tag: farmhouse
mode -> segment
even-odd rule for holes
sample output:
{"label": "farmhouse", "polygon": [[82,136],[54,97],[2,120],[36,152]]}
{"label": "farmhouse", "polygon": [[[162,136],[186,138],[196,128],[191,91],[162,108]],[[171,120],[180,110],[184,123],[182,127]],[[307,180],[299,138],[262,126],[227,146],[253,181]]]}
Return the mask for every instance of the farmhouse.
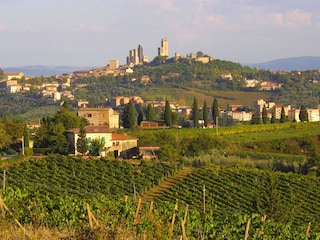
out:
{"label": "farmhouse", "polygon": [[[85,126],[86,137],[89,147],[93,139],[99,139],[104,145],[102,153],[101,151],[101,156],[106,156],[111,153],[116,157],[128,158],[132,158],[132,156],[137,155],[137,143],[138,139],[130,136],[116,133],[106,126]],[[77,150],[77,143],[79,136],[78,136],[80,129],[76,127],[76,129],[67,130],[66,134],[72,148],[71,154],[80,154]]]}

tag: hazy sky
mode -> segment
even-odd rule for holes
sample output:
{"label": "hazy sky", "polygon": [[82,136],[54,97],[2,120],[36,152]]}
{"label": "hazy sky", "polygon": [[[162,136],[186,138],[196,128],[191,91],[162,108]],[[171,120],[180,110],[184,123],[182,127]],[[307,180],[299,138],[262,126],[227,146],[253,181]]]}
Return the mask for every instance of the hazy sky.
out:
{"label": "hazy sky", "polygon": [[31,65],[103,66],[108,64],[110,59],[118,59],[120,64],[124,64],[129,51],[141,44],[144,50],[144,54],[149,56],[149,60],[155,57],[162,38],[167,36],[169,43],[169,54],[173,57],[175,52],[185,55],[192,52],[201,51],[215,58],[243,63],[258,63],[280,58],[302,56],[320,56],[320,0],[160,0],[0,0],[0,67],[7,67]]}

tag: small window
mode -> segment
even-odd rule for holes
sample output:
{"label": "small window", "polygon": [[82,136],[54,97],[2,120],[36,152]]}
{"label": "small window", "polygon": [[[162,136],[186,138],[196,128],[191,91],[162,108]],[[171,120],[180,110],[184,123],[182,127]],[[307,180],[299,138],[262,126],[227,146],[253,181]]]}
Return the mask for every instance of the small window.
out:
{"label": "small window", "polygon": [[87,114],[89,115],[87,116],[91,118],[92,116],[92,114]]}
{"label": "small window", "polygon": [[105,137],[102,137],[101,140],[103,142],[105,142]]}
{"label": "small window", "polygon": [[88,137],[88,142],[91,142],[91,137]]}

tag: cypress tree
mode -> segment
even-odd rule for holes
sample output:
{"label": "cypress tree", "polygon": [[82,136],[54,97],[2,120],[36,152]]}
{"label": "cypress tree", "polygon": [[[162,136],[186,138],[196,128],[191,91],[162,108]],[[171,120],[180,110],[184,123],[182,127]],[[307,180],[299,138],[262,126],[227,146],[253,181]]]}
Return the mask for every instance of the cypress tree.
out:
{"label": "cypress tree", "polygon": [[172,116],[171,116],[172,114],[169,102],[167,99],[165,103],[164,117],[164,121],[167,126],[171,126],[172,124]]}
{"label": "cypress tree", "polygon": [[208,125],[208,109],[206,100],[204,100],[203,111],[203,117],[204,123],[204,127],[207,127]]}
{"label": "cypress tree", "polygon": [[198,102],[196,98],[194,96],[193,109],[193,119],[194,127],[197,128],[199,127],[199,113]]}
{"label": "cypress tree", "polygon": [[122,124],[124,128],[129,128],[131,129],[135,127],[137,122],[136,114],[136,110],[134,106],[132,101],[130,99],[129,103],[124,106],[124,108],[122,118]]}
{"label": "cypress tree", "polygon": [[285,123],[286,121],[286,117],[284,107],[282,106],[281,112],[280,123]]}
{"label": "cypress tree", "polygon": [[272,112],[271,122],[272,124],[276,122],[276,118],[275,107]]}
{"label": "cypress tree", "polygon": [[140,124],[144,119],[144,113],[142,109],[139,111],[137,122],[138,122],[138,125],[140,125]]}
{"label": "cypress tree", "polygon": [[148,103],[146,114],[146,119],[149,121],[155,120],[155,111],[153,107],[149,104]]}
{"label": "cypress tree", "polygon": [[264,104],[262,112],[262,120],[265,125],[267,122],[268,117],[267,116],[267,110]]}
{"label": "cypress tree", "polygon": [[27,148],[29,148],[30,143],[29,132],[27,125],[25,123],[24,127],[24,131],[23,135],[24,139],[24,146]]}
{"label": "cypress tree", "polygon": [[130,129],[134,128],[137,124],[137,113],[134,105],[132,101],[130,100],[128,104],[129,106],[128,110],[129,110],[128,114],[129,126]]}
{"label": "cypress tree", "polygon": [[86,139],[86,134],[83,121],[81,121],[78,137],[80,137],[77,139],[76,148],[77,146],[77,151],[81,153],[83,155],[87,152],[88,146],[87,137]]}
{"label": "cypress tree", "polygon": [[215,125],[218,123],[216,122],[218,117],[219,117],[219,111],[218,100],[215,98],[214,98],[212,106],[212,118]]}
{"label": "cypress tree", "polygon": [[256,112],[253,112],[251,122],[251,124],[260,124],[260,119],[261,121],[260,116],[260,115],[258,111],[254,111]]}
{"label": "cypress tree", "polygon": [[302,104],[300,109],[299,118],[301,122],[307,122],[309,121],[308,116],[308,114],[306,106],[303,104]]}

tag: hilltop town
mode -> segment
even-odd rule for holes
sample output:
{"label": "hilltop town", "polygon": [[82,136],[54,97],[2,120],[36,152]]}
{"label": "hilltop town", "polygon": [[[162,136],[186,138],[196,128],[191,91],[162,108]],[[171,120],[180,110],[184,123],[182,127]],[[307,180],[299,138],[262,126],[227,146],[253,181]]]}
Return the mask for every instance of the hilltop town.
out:
{"label": "hilltop town", "polygon": [[[190,76],[192,81],[197,82],[206,78],[214,77],[213,81],[218,84],[212,88],[219,90],[227,89],[241,91],[254,91],[264,93],[269,92],[273,93],[282,92],[288,84],[287,78],[298,79],[312,88],[307,89],[303,86],[305,92],[310,96],[317,97],[318,93],[313,90],[318,88],[319,70],[297,71],[292,72],[250,69],[216,59],[201,52],[191,53],[182,57],[177,51],[174,57],[169,58],[169,42],[167,38],[163,38],[156,57],[149,63],[148,56],[144,55],[142,46],[129,50],[129,54],[126,58],[126,64],[120,66],[118,60],[110,60],[108,66],[86,70],[79,70],[59,76],[53,76],[46,78],[41,76],[31,77],[26,77],[23,72],[6,72],[2,69],[0,73],[0,88],[3,93],[18,94],[22,97],[30,92],[36,93],[37,98],[41,97],[47,101],[52,101],[58,104],[66,100],[71,101],[76,108],[87,107],[110,107],[118,110],[119,106],[126,104],[131,100],[136,104],[145,107],[150,104],[154,107],[164,108],[165,100],[150,96],[146,99],[140,95],[117,95],[116,89],[112,95],[109,93],[105,100],[103,99],[93,102],[86,98],[85,94],[76,94],[84,90],[88,92],[92,84],[92,79],[108,78],[104,81],[115,80],[121,82],[120,85],[143,89],[159,86],[159,81],[166,83],[171,87],[170,83],[181,79],[185,73],[180,70],[176,71],[173,67],[184,64],[193,65],[201,64],[209,66],[199,71],[196,76]],[[308,104],[309,121],[319,121],[318,107],[316,103],[312,105],[305,102],[298,104],[294,102],[278,102],[276,98],[265,99],[257,98],[252,100],[250,106],[235,102],[222,105],[223,97],[220,102],[221,117],[228,116],[237,121],[245,122],[251,120],[254,111],[259,111],[261,115],[263,105],[267,106],[268,118],[271,119],[272,112],[276,111],[276,119],[280,120],[280,114],[283,106],[288,121],[299,120],[298,116],[300,104]],[[170,101],[171,110],[189,117],[192,110],[192,103],[177,101],[170,96],[166,96]],[[160,74],[155,75],[152,71],[166,67],[167,66],[174,66],[167,70],[163,70]],[[206,71],[211,68],[215,73],[210,75]],[[225,66],[210,66],[217,62],[221,65],[225,64]],[[238,68],[242,68],[242,74]]]}

